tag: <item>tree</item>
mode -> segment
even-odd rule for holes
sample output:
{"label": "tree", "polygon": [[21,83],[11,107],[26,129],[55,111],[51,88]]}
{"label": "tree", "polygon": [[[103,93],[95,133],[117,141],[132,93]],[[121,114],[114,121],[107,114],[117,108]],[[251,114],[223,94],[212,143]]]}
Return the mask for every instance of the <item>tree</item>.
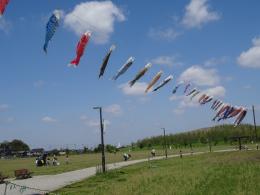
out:
{"label": "tree", "polygon": [[116,147],[112,145],[108,144],[106,146],[106,150],[110,153],[112,153],[116,151]]}
{"label": "tree", "polygon": [[95,149],[94,147],[94,152],[101,152],[102,150],[102,145],[100,143]]}
{"label": "tree", "polygon": [[10,144],[8,144],[11,150],[14,151],[29,151],[30,149],[28,145],[21,140],[15,139],[12,141],[8,143]]}

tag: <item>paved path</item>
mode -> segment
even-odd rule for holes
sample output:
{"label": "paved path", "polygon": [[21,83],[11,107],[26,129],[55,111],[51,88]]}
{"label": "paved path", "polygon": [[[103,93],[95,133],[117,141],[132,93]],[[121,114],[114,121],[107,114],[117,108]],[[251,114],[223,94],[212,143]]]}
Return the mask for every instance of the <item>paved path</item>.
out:
{"label": "paved path", "polygon": [[[17,186],[16,189],[10,189],[11,184],[7,186],[6,191],[6,195],[21,195],[44,194],[44,192],[53,191],[68,185],[82,180],[95,175],[96,173],[96,167],[89,167],[91,168],[87,168],[63,173],[54,175],[49,175],[35,176],[31,178],[23,180],[12,180],[11,182],[18,185],[23,186],[31,187],[32,188],[40,189],[43,191],[40,191],[32,189],[26,189],[22,194],[19,190],[21,189]],[[130,165],[134,164],[148,161],[148,159],[142,159],[138,160],[134,160],[107,164],[107,167],[109,170],[116,169]],[[0,187],[0,195],[4,194],[6,184],[1,184]],[[163,159],[166,157],[162,156],[158,156],[160,157],[154,157],[149,160],[156,160]],[[232,150],[221,150],[217,151],[214,152],[223,152],[234,151]],[[193,155],[203,154],[208,152],[195,152],[197,153],[193,153]],[[179,155],[169,155],[168,157],[170,158],[175,157],[179,157]],[[190,153],[186,153],[182,156],[188,155],[192,155]]]}

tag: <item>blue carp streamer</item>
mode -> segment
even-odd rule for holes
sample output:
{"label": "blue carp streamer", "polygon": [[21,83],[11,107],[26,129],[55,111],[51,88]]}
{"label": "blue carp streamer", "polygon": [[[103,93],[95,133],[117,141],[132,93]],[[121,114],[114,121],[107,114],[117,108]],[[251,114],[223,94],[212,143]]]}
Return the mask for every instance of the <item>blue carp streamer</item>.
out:
{"label": "blue carp streamer", "polygon": [[47,49],[49,41],[51,40],[55,33],[59,25],[59,21],[61,17],[61,15],[60,11],[55,10],[49,20],[46,26],[46,31],[45,42],[43,48],[43,49],[47,54]]}

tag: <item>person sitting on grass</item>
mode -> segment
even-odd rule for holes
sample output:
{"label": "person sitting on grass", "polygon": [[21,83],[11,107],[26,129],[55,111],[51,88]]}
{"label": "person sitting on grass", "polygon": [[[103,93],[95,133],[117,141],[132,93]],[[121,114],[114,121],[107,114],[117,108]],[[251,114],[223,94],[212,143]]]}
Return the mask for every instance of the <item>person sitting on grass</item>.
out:
{"label": "person sitting on grass", "polygon": [[57,158],[55,154],[54,153],[53,160],[53,166],[56,166],[61,164],[59,163]]}
{"label": "person sitting on grass", "polygon": [[124,161],[126,161],[130,159],[131,158],[131,154],[124,153],[123,155]]}
{"label": "person sitting on grass", "polygon": [[50,159],[51,158],[47,157],[46,164],[48,166],[50,166],[51,162],[50,164]]}
{"label": "person sitting on grass", "polygon": [[153,148],[151,152],[152,157],[155,157],[155,149]]}

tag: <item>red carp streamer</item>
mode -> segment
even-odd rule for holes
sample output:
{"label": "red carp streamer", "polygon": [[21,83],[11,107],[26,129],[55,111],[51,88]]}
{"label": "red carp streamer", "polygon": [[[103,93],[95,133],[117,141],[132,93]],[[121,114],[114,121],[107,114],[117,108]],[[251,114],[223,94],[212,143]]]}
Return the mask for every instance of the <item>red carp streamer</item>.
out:
{"label": "red carp streamer", "polygon": [[0,16],[3,15],[4,12],[6,7],[9,2],[9,0],[0,0]]}
{"label": "red carp streamer", "polygon": [[85,48],[90,38],[91,34],[90,32],[87,32],[83,34],[79,42],[78,43],[76,53],[77,55],[75,59],[70,62],[69,66],[78,66],[79,63],[81,58],[84,53]]}

